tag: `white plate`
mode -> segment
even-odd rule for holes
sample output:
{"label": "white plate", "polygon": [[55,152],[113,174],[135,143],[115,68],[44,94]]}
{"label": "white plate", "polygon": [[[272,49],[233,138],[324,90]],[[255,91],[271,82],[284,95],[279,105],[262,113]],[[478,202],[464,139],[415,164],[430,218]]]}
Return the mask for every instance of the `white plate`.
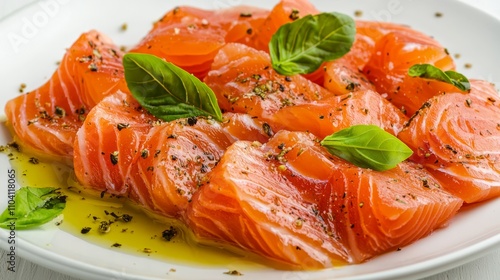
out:
{"label": "white plate", "polygon": [[[154,20],[176,5],[192,5],[208,8],[219,8],[246,3],[240,0],[182,1],[149,0],[145,1],[91,0],[83,1],[47,0],[38,2],[23,9],[0,22],[0,73],[1,81],[0,108],[4,106],[7,100],[17,95],[20,83],[26,83],[29,90],[41,85],[56,68],[55,62],[61,58],[65,50],[81,33],[90,29],[97,29],[111,36],[118,45],[132,46],[145,35]],[[399,252],[388,253],[363,264],[315,272],[293,272],[268,269],[244,272],[243,278],[282,279],[315,279],[326,278],[349,279],[392,279],[425,277],[454,267],[484,255],[500,243],[500,219],[493,219],[500,215],[500,198],[460,212],[447,228],[439,230]],[[352,15],[357,10],[363,11],[363,19],[390,21],[404,23],[435,37],[453,54],[457,53],[462,56],[457,61],[458,70],[470,77],[486,79],[492,82],[500,82],[500,70],[498,72],[500,39],[498,33],[500,22],[462,3],[450,0],[426,1],[339,0],[327,1],[313,1],[318,8],[326,11],[336,10]],[[232,277],[222,274],[230,266],[206,268],[167,263],[134,255],[125,254],[88,243],[61,230],[44,228],[37,230],[16,232],[18,255],[44,266],[76,277],[98,279],[199,279],[216,279]],[[0,209],[6,208],[7,174],[10,164],[5,156],[0,156]],[[253,0],[247,3],[269,8],[277,1]],[[5,144],[11,137],[3,125],[0,129],[0,144]],[[9,232],[0,229],[0,247],[7,249],[7,239]],[[119,26],[125,22],[129,25],[127,32],[120,32]],[[472,68],[465,69],[466,62],[472,64]],[[170,268],[176,268],[176,273],[169,273]],[[435,17],[436,12],[442,13],[442,17]]]}

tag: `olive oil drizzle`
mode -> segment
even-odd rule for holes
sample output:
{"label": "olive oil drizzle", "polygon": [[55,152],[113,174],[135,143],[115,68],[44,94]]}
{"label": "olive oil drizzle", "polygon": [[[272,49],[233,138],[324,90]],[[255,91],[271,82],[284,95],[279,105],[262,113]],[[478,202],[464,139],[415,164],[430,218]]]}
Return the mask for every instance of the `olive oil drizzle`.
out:
{"label": "olive oil drizzle", "polygon": [[[240,250],[219,245],[205,245],[196,241],[192,233],[184,224],[177,220],[159,216],[144,209],[125,198],[86,188],[77,182],[72,168],[66,165],[10,149],[9,156],[11,165],[19,175],[18,182],[20,186],[43,187],[51,187],[60,188],[62,193],[67,196],[67,202],[61,218],[51,221],[62,230],[88,242],[110,250],[115,250],[128,254],[146,256],[173,264],[228,268],[242,270],[253,270],[270,266],[269,260],[263,260],[254,254]],[[280,267],[279,263],[271,266]],[[168,238],[164,238],[164,234],[168,234]],[[174,228],[176,233],[171,236]]]}

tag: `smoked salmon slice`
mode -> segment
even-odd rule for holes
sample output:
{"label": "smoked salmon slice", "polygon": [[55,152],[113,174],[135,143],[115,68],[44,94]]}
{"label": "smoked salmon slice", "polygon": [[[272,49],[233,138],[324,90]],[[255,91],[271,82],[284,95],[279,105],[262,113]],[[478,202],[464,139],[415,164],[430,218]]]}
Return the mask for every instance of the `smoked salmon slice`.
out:
{"label": "smoked salmon slice", "polygon": [[426,87],[426,90],[430,90],[430,93],[418,89],[414,91],[412,84],[406,84],[416,81],[407,75],[408,69],[415,64],[431,64],[444,71],[454,69],[455,65],[453,60],[445,48],[440,45],[437,41],[428,36],[417,31],[408,29],[406,30],[398,30],[389,32],[376,42],[374,52],[370,59],[364,67],[363,72],[376,87],[376,90],[399,108],[404,111],[410,116],[428,99],[429,95],[435,95],[445,91],[439,87],[433,90],[433,87]]}
{"label": "smoked salmon slice", "polygon": [[130,193],[130,197],[153,210],[161,213],[166,216],[184,219],[185,211],[193,195],[206,180],[206,176],[218,162],[228,146],[239,139],[255,141],[267,141],[268,137],[262,123],[246,115],[236,114],[224,114],[224,122],[220,123],[201,118],[194,118],[182,119],[163,124],[152,129],[141,147],[141,155],[132,165],[128,180],[133,188]]}
{"label": "smoked salmon slice", "polygon": [[319,209],[327,209],[324,215],[332,218],[326,220],[336,229],[336,233],[345,244],[355,263],[361,262],[385,252],[396,250],[426,236],[436,229],[446,225],[461,207],[463,201],[442,189],[440,183],[421,166],[407,162],[403,162],[393,169],[382,172],[359,168],[353,165],[342,164],[335,167],[329,181],[329,187],[324,195],[320,197]]}
{"label": "smoked salmon slice", "polygon": [[375,86],[369,81],[362,71],[372,54],[375,47],[375,41],[371,38],[363,34],[357,33],[351,50],[341,58],[325,63],[321,70],[323,70],[323,81],[322,85],[336,95],[346,94],[350,92],[366,90],[376,90]]}
{"label": "smoked salmon slice", "polygon": [[132,52],[153,54],[173,63],[201,79],[205,76],[218,50],[228,42],[248,42],[254,34],[254,30],[258,29],[268,14],[268,10],[246,6],[239,6],[218,10],[207,10],[185,6],[180,6],[169,11],[158,21],[154,25],[152,29],[142,41],[130,51]]}
{"label": "smoked salmon slice", "polygon": [[413,150],[414,154],[410,159],[425,166],[442,184],[445,189],[468,203],[483,201],[500,195],[500,126],[498,120],[500,114],[499,99],[498,94],[493,95],[494,87],[485,82],[472,82],[471,94],[455,93],[449,93],[433,97],[424,104],[411,119],[407,126],[397,136]]}
{"label": "smoked salmon slice", "polygon": [[265,52],[257,50],[242,44],[231,43],[223,46],[215,58],[210,71],[203,81],[216,93],[220,108],[225,111],[230,112],[246,113],[265,121],[271,119],[273,114],[284,107],[306,103],[334,95],[322,87],[312,82],[300,75],[285,76],[278,74],[271,66],[269,55]]}
{"label": "smoked salmon slice", "polygon": [[166,216],[180,218],[196,190],[205,182],[207,173],[215,166],[225,150],[233,141],[219,123],[204,119],[190,118],[165,123],[152,129],[140,149],[145,155],[140,157],[132,164],[130,172],[134,187],[131,192],[131,198]]}
{"label": "smoked salmon slice", "polygon": [[448,221],[461,206],[462,201],[439,188],[439,183],[422,168],[410,163],[404,163],[390,171],[380,172],[360,168],[330,155],[310,133],[282,131],[277,132],[264,146],[246,141],[239,141],[230,146],[210,174],[206,182],[193,196],[187,212],[188,224],[201,241],[229,243],[281,262],[291,267],[305,269],[325,268],[344,263],[358,263],[370,257],[408,244],[428,234]]}
{"label": "smoked salmon slice", "polygon": [[375,51],[375,44],[386,34],[393,31],[406,31],[411,29],[405,26],[391,23],[382,22],[362,21],[358,20],[356,23],[356,35],[355,40],[351,49],[346,55],[336,60],[324,64],[323,69],[323,80],[321,84],[326,88],[336,94],[340,95],[359,90],[376,90],[375,86],[371,83],[363,72],[364,67],[368,62]]}
{"label": "smoked salmon slice", "polygon": [[274,114],[269,122],[274,131],[282,130],[299,131],[307,131],[322,139],[327,136],[342,129],[355,125],[364,124],[368,124],[376,125],[396,136],[403,129],[404,125],[408,118],[393,105],[376,92],[369,90],[364,91],[358,91],[342,95],[332,97],[309,103],[286,107],[278,111]]}
{"label": "smoked salmon slice", "polygon": [[[236,114],[224,115],[225,122],[221,123],[201,118],[187,118],[165,123],[152,129],[140,149],[147,155],[139,157],[132,165],[130,173],[130,179],[133,189],[130,194],[131,198],[166,216],[184,219],[186,209],[193,195],[207,179],[207,175],[217,164],[228,146],[238,140],[238,136],[251,141],[267,140],[268,137],[264,130],[263,125],[256,120]],[[236,135],[230,132],[237,130]]]}
{"label": "smoked salmon slice", "polygon": [[83,125],[78,131],[74,146],[74,156],[73,160],[75,175],[80,183],[93,189],[115,195],[128,197],[146,207],[167,216],[181,218],[192,195],[203,182],[205,176],[217,162],[227,147],[238,139],[265,142],[270,136],[263,123],[247,115],[224,113],[224,121],[220,123],[214,121],[196,117],[178,120],[166,123],[147,113],[129,93],[117,92],[103,100],[89,112]]}
{"label": "smoked salmon slice", "polygon": [[141,147],[150,129],[159,122],[155,117],[146,112],[130,94],[120,91],[105,98],[89,112],[83,124],[77,133],[74,143],[74,152],[73,163],[75,174],[79,182],[94,189],[116,195],[126,195],[129,191],[130,184],[126,184],[131,164],[141,155]]}
{"label": "smoked salmon slice", "polygon": [[73,144],[76,132],[83,122],[89,110],[106,96],[119,90],[126,90],[126,84],[123,78],[123,68],[121,63],[122,53],[105,35],[96,31],[90,31],[81,35],[67,51],[62,60],[57,70],[47,82],[39,88],[8,101],[5,108],[7,118],[14,131],[21,142],[37,153],[58,158],[71,159],[73,152]]}

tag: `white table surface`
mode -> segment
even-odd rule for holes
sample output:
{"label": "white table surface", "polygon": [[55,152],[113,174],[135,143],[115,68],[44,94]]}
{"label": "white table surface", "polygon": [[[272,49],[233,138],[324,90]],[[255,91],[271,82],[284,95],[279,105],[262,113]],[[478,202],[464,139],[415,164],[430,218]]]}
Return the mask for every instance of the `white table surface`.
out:
{"label": "white table surface", "polygon": [[[423,280],[439,280],[443,279],[450,280],[467,280],[471,279],[492,280],[500,279],[500,248],[497,248],[481,258],[448,271],[422,279]],[[7,259],[5,250],[0,249],[0,280],[26,280],[30,279],[39,280],[43,280],[47,279],[54,280],[78,280],[78,279],[46,268],[21,258],[16,259],[18,269],[16,273],[5,273]],[[500,1],[496,0],[459,0],[481,9],[490,14],[495,16],[500,19]],[[33,0],[0,0],[0,18],[5,16],[31,2],[36,2]]]}

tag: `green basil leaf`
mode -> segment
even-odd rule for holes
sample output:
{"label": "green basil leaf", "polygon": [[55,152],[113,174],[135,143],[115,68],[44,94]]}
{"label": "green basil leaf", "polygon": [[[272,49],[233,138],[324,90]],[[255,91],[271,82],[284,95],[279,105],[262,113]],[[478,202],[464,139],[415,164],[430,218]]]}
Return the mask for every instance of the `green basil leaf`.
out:
{"label": "green basil leaf", "polygon": [[126,82],[132,94],[137,100],[148,112],[161,119],[168,121],[195,116],[211,116],[218,121],[222,121],[222,114],[217,102],[216,96],[210,88],[196,77],[171,63],[152,55],[148,54],[129,53],[124,56],[123,61]]}
{"label": "green basil leaf", "polygon": [[351,48],[355,38],[356,29],[354,20],[350,17],[340,13],[333,12],[305,16],[293,22],[281,26],[272,37],[269,45],[269,49],[273,68],[279,73],[285,75],[304,74],[313,72],[320,67],[323,62],[330,61],[339,58],[348,53]]}
{"label": "green basil leaf", "polygon": [[453,85],[459,89],[465,91],[470,89],[470,83],[468,79],[463,75],[457,72],[453,71],[444,71],[430,64],[416,64],[411,67],[408,71],[408,75],[412,77],[418,77],[440,81],[448,83]]}
{"label": "green basil leaf", "polygon": [[396,137],[377,126],[373,125],[355,125],[337,132],[324,138],[320,143],[332,154],[338,156],[360,167],[373,169],[379,171],[387,170],[393,168],[399,163],[411,156],[413,152],[410,148]]}
{"label": "green basil leaf", "polygon": [[65,207],[66,197],[60,194],[56,188],[44,188],[24,187],[16,191],[13,204],[5,210],[0,216],[0,228],[10,228],[11,224],[15,223],[15,229],[24,229],[39,226],[52,220],[62,213]]}

